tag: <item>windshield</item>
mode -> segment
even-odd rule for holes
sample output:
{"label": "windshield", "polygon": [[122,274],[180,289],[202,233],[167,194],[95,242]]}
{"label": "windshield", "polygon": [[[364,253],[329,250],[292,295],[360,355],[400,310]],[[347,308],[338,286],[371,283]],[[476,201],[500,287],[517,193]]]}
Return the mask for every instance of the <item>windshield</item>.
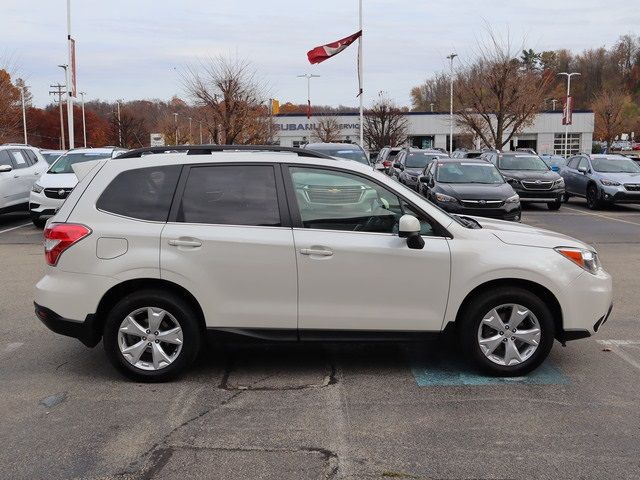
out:
{"label": "windshield", "polygon": [[42,153],[41,151],[41,154],[45,159],[49,165],[53,164],[54,161],[61,156],[61,153]]}
{"label": "windshield", "polygon": [[494,165],[489,163],[468,163],[463,162],[459,163],[439,163],[436,176],[436,181],[444,183],[468,183],[491,184],[501,184],[505,181]]}
{"label": "windshield", "polygon": [[419,153],[409,153],[406,158],[405,163],[405,168],[424,168],[434,160],[438,158],[439,156],[435,154],[426,152],[421,152]]}
{"label": "windshield", "polygon": [[369,163],[364,152],[358,149],[318,149],[319,152],[332,156],[357,161],[361,163],[367,164]]}
{"label": "windshield", "polygon": [[606,173],[640,173],[640,167],[635,162],[630,159],[620,158],[592,158],[592,164],[595,171]]}
{"label": "windshield", "polygon": [[102,159],[111,157],[111,152],[70,152],[60,157],[51,167],[47,173],[56,174],[73,173],[72,164],[81,163],[89,161]]}
{"label": "windshield", "polygon": [[516,170],[539,171],[547,171],[549,169],[545,162],[537,156],[531,155],[500,155],[498,162],[498,167],[502,170]]}

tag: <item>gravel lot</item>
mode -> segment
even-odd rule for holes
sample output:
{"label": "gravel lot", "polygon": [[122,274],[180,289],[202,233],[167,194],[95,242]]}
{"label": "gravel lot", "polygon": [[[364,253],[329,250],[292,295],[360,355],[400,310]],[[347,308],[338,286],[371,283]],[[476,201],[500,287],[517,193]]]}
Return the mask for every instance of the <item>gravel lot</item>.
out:
{"label": "gravel lot", "polygon": [[87,349],[78,341],[50,333],[33,315],[33,286],[44,271],[40,234],[23,214],[0,217],[0,418],[2,478],[23,479],[103,478],[170,479],[205,478],[244,479],[403,478],[437,479],[504,478],[637,478],[640,467],[640,330],[640,275],[640,207],[619,207],[591,213],[580,200],[573,200],[556,213],[532,206],[524,211],[522,222],[561,231],[597,246],[604,266],[614,277],[615,305],[612,317],[598,337],[568,344],[565,349],[556,343],[543,372],[538,377],[497,382],[474,375],[458,365],[456,347],[447,341],[430,344],[212,344],[194,369],[178,382],[158,385],[135,384],[123,379],[108,364],[102,348]]}

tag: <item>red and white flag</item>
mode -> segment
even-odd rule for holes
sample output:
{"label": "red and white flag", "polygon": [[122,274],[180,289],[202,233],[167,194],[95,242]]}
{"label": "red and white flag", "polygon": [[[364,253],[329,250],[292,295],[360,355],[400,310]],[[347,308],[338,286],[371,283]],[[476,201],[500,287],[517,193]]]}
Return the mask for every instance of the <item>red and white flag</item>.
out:
{"label": "red and white flag", "polygon": [[339,53],[350,45],[362,35],[362,30],[361,30],[349,36],[334,42],[314,48],[307,53],[308,59],[311,64],[318,64]]}

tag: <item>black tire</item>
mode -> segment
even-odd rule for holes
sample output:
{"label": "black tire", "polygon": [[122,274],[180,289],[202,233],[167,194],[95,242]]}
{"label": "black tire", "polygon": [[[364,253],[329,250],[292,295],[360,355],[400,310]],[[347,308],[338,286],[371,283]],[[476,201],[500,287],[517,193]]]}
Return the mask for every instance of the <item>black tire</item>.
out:
{"label": "black tire", "polygon": [[[461,313],[457,327],[459,337],[463,351],[473,367],[485,373],[495,376],[519,376],[529,373],[539,366],[548,355],[553,345],[555,334],[555,324],[550,310],[547,306],[539,297],[527,290],[515,287],[505,287],[482,293],[471,300]],[[530,310],[537,318],[541,332],[540,341],[537,348],[530,357],[517,365],[507,366],[496,363],[491,360],[482,352],[478,340],[478,331],[484,316],[494,308],[509,303],[519,304]]]}
{"label": "black tire", "polygon": [[586,197],[587,203],[587,207],[592,210],[597,210],[603,205],[599,198],[599,194],[597,186],[591,183],[587,188]]}
{"label": "black tire", "polygon": [[[191,306],[180,296],[161,290],[143,290],[128,295],[121,299],[110,311],[107,315],[103,332],[103,344],[107,355],[111,363],[122,373],[133,380],[141,382],[163,382],[175,378],[184,372],[192,363],[198,355],[204,338],[203,331]],[[183,336],[182,348],[178,355],[172,363],[158,370],[145,370],[137,367],[128,362],[120,351],[118,343],[118,334],[121,323],[131,312],[143,307],[151,307],[162,308],[171,314],[181,327]]]}
{"label": "black tire", "polygon": [[33,216],[32,214],[31,218],[32,222],[35,227],[39,229],[43,229],[44,228],[46,223],[46,219],[42,219],[41,217]]}
{"label": "black tire", "polygon": [[548,202],[547,205],[548,209],[554,211],[556,211],[560,209],[562,205],[562,201],[561,200],[557,200],[554,202]]}
{"label": "black tire", "polygon": [[562,200],[564,203],[568,203],[568,202],[571,197],[572,196],[568,193],[566,191],[563,195]]}

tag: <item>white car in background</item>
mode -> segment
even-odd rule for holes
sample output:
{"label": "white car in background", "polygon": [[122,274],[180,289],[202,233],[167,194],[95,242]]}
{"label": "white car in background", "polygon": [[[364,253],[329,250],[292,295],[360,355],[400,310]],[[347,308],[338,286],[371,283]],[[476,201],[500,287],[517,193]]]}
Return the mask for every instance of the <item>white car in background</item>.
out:
{"label": "white car in background", "polygon": [[99,148],[74,149],[66,152],[55,161],[33,186],[29,198],[29,211],[33,224],[39,228],[43,228],[48,217],[53,216],[76,185],[78,180],[72,168],[73,164],[114,157],[126,151],[125,149],[111,147]]}
{"label": "white car in background", "polygon": [[12,211],[28,210],[29,193],[35,181],[44,173],[49,166],[40,153],[38,149],[24,145],[0,145],[0,214]]}
{"label": "white car in background", "polygon": [[[562,234],[510,222],[448,214],[390,177],[357,162],[332,158],[309,150],[243,146],[173,147],[189,154],[159,153],[154,149],[133,150],[116,159],[76,166],[80,182],[44,231],[47,271],[36,287],[35,307],[38,318],[54,332],[78,338],[90,348],[103,341],[108,357],[117,368],[138,381],[164,381],[184,371],[204,345],[207,330],[281,340],[419,338],[419,333],[438,333],[453,326],[462,348],[475,366],[497,376],[519,376],[533,370],[547,357],[555,338],[562,342],[592,336],[607,321],[612,303],[612,279],[601,267],[594,248]],[[398,286],[392,295],[380,295],[380,283],[392,277]]]}

